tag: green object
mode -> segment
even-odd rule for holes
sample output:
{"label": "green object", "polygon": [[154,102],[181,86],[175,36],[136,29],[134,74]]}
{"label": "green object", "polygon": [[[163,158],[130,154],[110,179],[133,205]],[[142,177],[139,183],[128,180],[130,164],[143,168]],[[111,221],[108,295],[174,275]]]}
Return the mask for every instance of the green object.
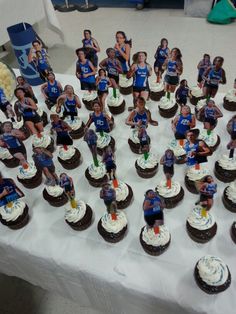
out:
{"label": "green object", "polygon": [[166,95],[169,100],[170,98],[170,92],[167,92],[167,95]]}
{"label": "green object", "polygon": [[117,96],[116,88],[113,88],[113,97],[116,98]]}
{"label": "green object", "polygon": [[149,153],[148,152],[144,152],[144,159],[147,160],[148,159]]}
{"label": "green object", "polygon": [[99,132],[101,136],[102,138],[104,136],[104,132],[102,131]]}
{"label": "green object", "polygon": [[207,132],[208,137],[211,133],[211,130],[209,128],[207,131]]}
{"label": "green object", "polygon": [[236,18],[236,9],[233,4],[230,0],[222,0],[216,4],[208,15],[207,17],[207,21],[211,23],[220,24],[228,24],[232,22],[232,19]]}
{"label": "green object", "polygon": [[99,166],[98,161],[96,157],[93,158],[94,164],[97,168]]}

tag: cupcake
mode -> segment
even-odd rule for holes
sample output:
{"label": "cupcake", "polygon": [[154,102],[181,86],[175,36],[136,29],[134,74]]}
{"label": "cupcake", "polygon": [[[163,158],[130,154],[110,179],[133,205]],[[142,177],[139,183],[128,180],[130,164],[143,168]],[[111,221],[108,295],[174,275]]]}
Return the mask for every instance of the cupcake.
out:
{"label": "cupcake", "polygon": [[66,208],[65,215],[65,220],[68,225],[73,229],[79,231],[85,230],[86,229],[91,225],[92,221],[93,213],[91,207],[80,200],[81,201],[76,201],[76,206],[75,208],[71,207],[72,206]]}
{"label": "cupcake", "polygon": [[127,184],[119,180],[118,181],[118,187],[112,187],[115,189],[116,195],[116,200],[117,208],[119,209],[123,209],[129,206],[132,200],[133,196],[133,192],[131,187]]}
{"label": "cupcake", "polygon": [[231,89],[233,90],[229,90],[225,96],[223,100],[223,106],[226,110],[231,111],[236,111],[236,89]]}
{"label": "cupcake", "polygon": [[87,109],[88,110],[92,111],[93,109],[93,102],[98,99],[97,91],[85,91],[82,97],[82,101]]}
{"label": "cupcake", "polygon": [[96,187],[102,187],[102,185],[108,181],[108,178],[107,178],[105,165],[100,161],[98,161],[98,167],[93,164],[92,164],[87,168],[85,172],[85,176],[91,186]]}
{"label": "cupcake", "polygon": [[38,107],[37,112],[39,116],[40,116],[43,123],[44,128],[48,123],[48,120],[47,113],[43,111],[43,109]]}
{"label": "cupcake", "polygon": [[186,142],[186,140],[178,140],[174,138],[167,147],[173,151],[176,158],[176,164],[184,164],[186,161],[186,152],[184,148],[184,146]]}
{"label": "cupcake", "polygon": [[217,225],[215,221],[214,216],[208,211],[206,215],[207,216],[202,216],[202,208],[201,206],[197,206],[193,208],[193,209],[189,214],[187,218],[186,225],[187,231],[190,238],[196,242],[201,243],[205,243],[211,240],[215,235],[217,231]]}
{"label": "cupcake", "polygon": [[140,242],[145,252],[148,254],[155,256],[161,255],[169,246],[171,241],[171,236],[166,226],[165,225],[161,225],[160,227],[159,225],[159,233],[155,234],[154,229],[155,228],[149,228],[145,226],[141,229],[140,238]]}
{"label": "cupcake", "polygon": [[198,120],[202,122],[204,122],[204,117],[201,113],[201,115],[199,115],[199,111],[206,105],[206,99],[202,99],[198,101],[196,106],[195,107],[195,115],[197,119]]}
{"label": "cupcake", "polygon": [[[141,154],[142,152],[141,153],[141,148],[140,141],[138,135],[138,129],[134,128],[136,129],[132,129],[132,133],[128,140],[128,143],[132,152],[137,154]],[[149,136],[148,135],[148,141],[150,145],[151,140]]]}
{"label": "cupcake", "polygon": [[132,77],[128,79],[127,80],[126,75],[120,74],[119,77],[119,89],[121,94],[126,95],[132,94],[133,90],[133,79]]}
{"label": "cupcake", "polygon": [[219,258],[214,256],[206,255],[200,259],[197,263],[195,267],[194,273],[194,277],[199,288],[208,294],[216,294],[224,291],[230,286],[231,282],[231,275],[228,266]]}
{"label": "cupcake", "polygon": [[81,155],[80,151],[76,148],[73,146],[71,145],[66,147],[60,147],[59,149],[58,160],[63,167],[64,168],[68,170],[74,169],[78,167],[80,165],[80,161]]}
{"label": "cupcake", "polygon": [[232,227],[231,225],[231,230],[230,231],[231,237],[235,244],[236,244],[236,222],[233,222]]}
{"label": "cupcake", "polygon": [[231,182],[235,180],[236,178],[236,157],[232,158],[228,158],[230,157],[226,155],[223,155],[222,158],[215,162],[215,166],[214,173],[217,178],[218,179],[223,182]]}
{"label": "cupcake", "polygon": [[19,160],[11,155],[9,151],[8,150],[8,149],[1,147],[0,148],[0,159],[3,164],[7,167],[10,168],[14,168],[18,166],[19,166]]}
{"label": "cupcake", "polygon": [[43,191],[43,197],[51,206],[58,207],[65,205],[68,201],[68,198],[64,191],[60,186],[56,185],[54,186],[46,186]]}
{"label": "cupcake", "polygon": [[210,173],[209,169],[205,166],[201,164],[199,165],[201,169],[196,169],[196,167],[194,166],[189,167],[185,176],[185,185],[189,192],[194,193],[192,194],[197,194],[199,193],[196,185],[197,181],[198,181],[204,178],[205,176],[210,174]]}
{"label": "cupcake", "polygon": [[171,188],[167,187],[166,180],[162,180],[157,186],[155,190],[161,196],[164,201],[165,207],[169,209],[172,208],[176,207],[180,201],[184,198],[184,191],[179,182],[175,181],[171,181]]}
{"label": "cupcake", "polygon": [[19,229],[24,227],[29,221],[29,215],[28,211],[29,211],[28,207],[23,201],[18,199],[0,208],[0,222],[11,229]]}
{"label": "cupcake", "polygon": [[236,213],[236,181],[232,182],[224,189],[224,190],[222,198],[223,203],[226,208],[227,209],[232,212]]}
{"label": "cupcake", "polygon": [[155,81],[151,81],[153,82],[150,82],[150,96],[151,100],[155,101],[159,101],[164,95],[165,97],[164,84],[165,83],[161,82],[159,83]]}
{"label": "cupcake", "polygon": [[18,181],[25,187],[31,189],[38,187],[41,184],[42,180],[42,174],[41,170],[37,169],[33,161],[32,161],[28,163],[28,167],[29,168],[25,169],[21,166],[20,165],[17,177]]}
{"label": "cupcake", "polygon": [[126,216],[124,212],[122,211],[117,211],[116,216],[116,220],[112,220],[112,215],[107,213],[107,212],[102,216],[98,223],[98,224],[97,228],[99,233],[103,238],[106,241],[112,243],[116,243],[122,240],[124,237],[126,233],[127,229],[127,224],[128,224]]}
{"label": "cupcake", "polygon": [[149,178],[153,177],[157,173],[158,167],[158,158],[155,154],[151,153],[149,153],[147,159],[145,159],[144,155],[141,156],[136,160],[135,165],[136,170],[138,175],[143,178]]}
{"label": "cupcake", "polygon": [[78,139],[84,136],[84,128],[85,126],[81,119],[79,117],[75,116],[73,120],[72,120],[70,116],[66,116],[64,120],[71,128],[73,130],[70,133],[70,134],[73,139]]}
{"label": "cupcake", "polygon": [[169,99],[165,96],[166,97],[162,97],[158,105],[160,115],[165,118],[169,118],[174,117],[178,109],[178,105],[174,97],[170,99]]}
{"label": "cupcake", "polygon": [[117,97],[114,97],[113,94],[109,94],[107,98],[106,99],[106,103],[108,107],[110,112],[113,114],[119,114],[123,112],[124,112],[125,108],[125,101],[122,95],[120,95],[117,91]]}
{"label": "cupcake", "polygon": [[200,133],[198,138],[199,140],[203,140],[211,150],[213,153],[216,150],[220,143],[220,137],[216,134],[217,133],[213,130],[212,129],[209,135],[206,129],[203,129]]}
{"label": "cupcake", "polygon": [[190,96],[190,103],[195,106],[196,106],[199,100],[206,98],[203,94],[202,89],[197,86],[195,86],[190,89],[191,98]]}
{"label": "cupcake", "polygon": [[35,147],[45,148],[46,149],[52,153],[54,152],[54,141],[49,135],[41,133],[40,136],[36,135],[33,135],[32,140],[32,146]]}
{"label": "cupcake", "polygon": [[97,138],[97,153],[100,155],[102,155],[105,149],[106,149],[109,145],[114,153],[115,147],[115,142],[114,138],[107,133],[103,132],[103,133],[101,136],[100,132],[96,132]]}

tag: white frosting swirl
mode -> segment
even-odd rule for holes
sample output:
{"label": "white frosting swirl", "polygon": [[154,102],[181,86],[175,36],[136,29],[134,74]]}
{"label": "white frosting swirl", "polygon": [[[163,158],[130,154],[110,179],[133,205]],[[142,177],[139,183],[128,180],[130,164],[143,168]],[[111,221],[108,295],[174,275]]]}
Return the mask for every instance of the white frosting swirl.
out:
{"label": "white frosting swirl", "polygon": [[226,94],[225,97],[228,101],[232,102],[236,102],[236,89],[231,89],[233,90],[229,90]]}
{"label": "white frosting swirl", "polygon": [[234,203],[236,203],[236,181],[232,182],[231,182],[227,188],[226,190],[226,194],[229,200],[230,200]]}
{"label": "white frosting swirl", "polygon": [[85,91],[83,95],[82,100],[88,101],[92,101],[96,99],[97,97],[97,91]]}
{"label": "white frosting swirl", "polygon": [[188,223],[194,228],[200,230],[205,230],[209,229],[215,224],[215,220],[213,215],[208,211],[206,217],[205,217],[201,215],[202,211],[202,207],[201,206],[197,206],[193,208],[193,209],[189,214],[187,218]]}
{"label": "white frosting swirl", "polygon": [[73,120],[72,121],[70,116],[66,116],[65,120],[64,121],[70,126],[72,130],[78,130],[82,125],[82,120],[78,117],[77,116],[73,118],[75,119]]}
{"label": "white frosting swirl", "polygon": [[106,174],[106,169],[104,164],[100,161],[98,161],[98,167],[97,167],[93,164],[91,164],[88,168],[89,173],[91,177],[95,179],[99,179],[103,178]]}
{"label": "white frosting swirl", "polygon": [[86,205],[83,201],[79,200],[81,201],[77,201],[77,208],[67,207],[65,212],[65,216],[64,216],[67,221],[71,223],[76,223],[82,219],[85,215],[86,211]]}
{"label": "white frosting swirl", "polygon": [[59,150],[59,157],[63,160],[67,160],[71,159],[74,155],[76,151],[74,146],[70,145],[68,147],[67,145],[67,150],[64,149],[64,147],[60,147]]}
{"label": "white frosting swirl", "polygon": [[153,154],[154,153],[149,153],[149,155],[147,159],[148,160],[145,160],[144,155],[140,156],[137,160],[137,162],[138,166],[142,168],[143,169],[150,169],[156,167],[158,163],[158,159],[157,155]]}
{"label": "white frosting swirl", "polygon": [[197,103],[196,108],[198,111],[206,105],[206,99],[200,99]]}
{"label": "white frosting swirl", "polygon": [[168,188],[166,184],[167,183],[165,179],[158,184],[156,188],[159,195],[165,197],[163,198],[168,198],[173,197],[179,194],[181,190],[181,187],[179,182],[175,181],[171,181],[171,188]]}
{"label": "white frosting swirl", "polygon": [[48,194],[54,197],[57,197],[63,194],[64,191],[60,186],[56,185],[54,186],[46,186],[46,190]]}
{"label": "white frosting swirl", "polygon": [[36,111],[41,118],[44,112],[42,108],[38,107],[38,109]]}
{"label": "white frosting swirl", "polygon": [[127,184],[119,180],[118,181],[118,187],[114,188],[116,193],[116,200],[117,202],[124,201],[127,197],[129,193],[129,190]]}
{"label": "white frosting swirl", "polygon": [[52,140],[50,136],[45,134],[41,134],[41,137],[36,136],[38,135],[33,135],[32,145],[35,147],[47,148],[51,143]]}
{"label": "white frosting swirl", "polygon": [[161,225],[163,226],[159,226],[159,233],[155,235],[154,228],[147,228],[147,226],[144,227],[142,234],[142,238],[144,242],[148,245],[151,245],[157,247],[166,245],[170,240],[170,235],[169,231],[165,225]]}
{"label": "white frosting swirl", "polygon": [[106,213],[102,216],[101,221],[102,226],[107,232],[112,233],[117,233],[121,231],[126,225],[127,227],[127,219],[125,213],[121,211],[117,211],[117,218],[116,220],[112,220],[111,214]]}
{"label": "white frosting swirl", "polygon": [[210,134],[208,135],[207,131],[208,130],[204,129],[200,132],[199,137],[199,139],[204,141],[209,147],[211,147],[215,146],[218,140],[218,135],[212,130]]}
{"label": "white frosting swirl", "polygon": [[111,140],[111,136],[108,134],[104,132],[102,137],[99,132],[96,132],[97,138],[97,147],[103,149],[103,148],[108,146],[109,145]]}
{"label": "white frosting swirl", "polygon": [[175,156],[178,157],[186,155],[186,152],[183,147],[184,147],[184,146],[186,142],[186,140],[183,140],[183,146],[180,146],[179,141],[179,140],[174,139],[169,143],[168,148],[172,150],[173,150]]}
{"label": "white frosting swirl", "polygon": [[2,217],[2,219],[8,222],[10,221],[14,221],[18,219],[18,217],[22,215],[25,207],[26,205],[23,201],[19,200],[14,200],[16,201],[13,201],[12,207],[7,207],[7,205],[1,207],[0,209],[0,213]]}
{"label": "white frosting swirl", "polygon": [[200,180],[204,177],[210,174],[210,173],[209,169],[205,166],[201,164],[200,165],[200,169],[195,169],[195,166],[192,166],[188,167],[187,174],[186,174],[189,179],[189,180],[194,181]]}
{"label": "white frosting swirl", "polygon": [[163,82],[159,82],[159,83],[155,81],[151,81],[150,84],[150,90],[153,92],[160,92],[164,90],[164,84]]}
{"label": "white frosting swirl", "polygon": [[13,158],[13,157],[8,150],[8,149],[1,147],[0,148],[0,159],[5,160],[3,159],[8,159],[8,160]]}
{"label": "white frosting swirl", "polygon": [[132,132],[129,138],[132,142],[136,144],[140,144],[140,141],[138,135],[138,129],[136,128],[131,130],[133,131]]}
{"label": "white frosting swirl", "polygon": [[192,96],[197,97],[202,97],[203,96],[203,92],[202,89],[197,86],[193,86],[190,90],[190,91],[192,95]]}
{"label": "white frosting swirl", "polygon": [[133,85],[133,77],[132,77],[129,79],[126,78],[126,75],[120,74],[119,77],[119,86],[123,88],[127,88]]}
{"label": "white frosting swirl", "polygon": [[33,178],[36,174],[37,173],[37,169],[33,161],[32,161],[28,163],[28,167],[29,168],[25,169],[21,166],[19,166],[18,171],[18,177],[21,179],[29,179]]}
{"label": "white frosting swirl", "polygon": [[207,284],[211,286],[218,286],[222,285],[227,281],[229,274],[227,266],[220,258],[214,256],[206,255],[199,260],[197,264],[197,268],[199,273],[199,275],[203,281]]}
{"label": "white frosting swirl", "polygon": [[20,121],[16,121],[11,124],[13,124],[13,128],[16,129],[20,129],[22,126],[23,128],[24,122],[22,118]]}
{"label": "white frosting swirl", "polygon": [[236,160],[235,156],[234,158],[229,158],[229,156],[225,155],[223,155],[221,159],[218,160],[219,165],[224,169],[227,170],[236,170]]}
{"label": "white frosting swirl", "polygon": [[162,97],[158,105],[161,109],[170,109],[174,107],[176,103],[176,100],[173,98],[169,99],[165,96],[166,97]]}
{"label": "white frosting swirl", "polygon": [[123,96],[118,93],[116,99],[113,95],[109,95],[107,98],[107,105],[113,107],[117,107],[121,105],[122,104],[124,100]]}

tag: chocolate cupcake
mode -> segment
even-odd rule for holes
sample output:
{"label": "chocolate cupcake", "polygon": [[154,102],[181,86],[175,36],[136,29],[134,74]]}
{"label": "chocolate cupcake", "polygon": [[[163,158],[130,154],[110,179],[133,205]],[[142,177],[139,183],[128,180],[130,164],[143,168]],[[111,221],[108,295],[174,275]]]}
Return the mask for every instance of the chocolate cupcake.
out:
{"label": "chocolate cupcake", "polygon": [[106,241],[112,243],[116,243],[122,240],[124,237],[126,233],[127,229],[127,224],[128,224],[126,216],[124,212],[122,211],[117,211],[116,216],[116,220],[113,220],[111,214],[105,213],[101,218],[98,223],[98,224],[97,228],[99,233],[103,238]]}
{"label": "chocolate cupcake", "polygon": [[205,243],[211,240],[215,235],[217,231],[217,225],[214,218],[210,211],[206,212],[206,216],[202,216],[202,208],[201,206],[197,206],[193,208],[193,209],[190,213],[187,218],[186,225],[186,227],[188,234],[192,240],[198,243]]}
{"label": "chocolate cupcake", "polygon": [[154,101],[160,101],[160,100],[164,95],[165,97],[164,84],[163,82],[158,83],[155,81],[151,81],[150,84],[150,99]]}
{"label": "chocolate cupcake", "polygon": [[223,100],[223,106],[226,110],[231,111],[236,111],[236,89],[231,89],[233,90],[229,90],[225,96]]}
{"label": "chocolate cupcake", "polygon": [[195,106],[196,106],[199,100],[207,98],[203,95],[203,93],[202,89],[197,86],[193,86],[190,90],[191,97],[190,98],[190,103]]}
{"label": "chocolate cupcake", "polygon": [[157,186],[155,190],[160,195],[164,202],[166,208],[168,208],[168,209],[176,207],[180,201],[184,198],[184,191],[179,182],[175,181],[171,181],[171,188],[167,187],[166,180],[162,180]]}
{"label": "chocolate cupcake", "polygon": [[116,201],[117,207],[118,209],[122,209],[127,208],[130,204],[133,198],[133,193],[132,189],[129,185],[125,183],[120,180],[118,180],[118,187],[112,187],[115,189],[116,195]]}
{"label": "chocolate cupcake", "polygon": [[218,136],[214,130],[211,130],[211,131],[209,135],[206,129],[203,129],[200,133],[198,138],[199,140],[203,140],[211,150],[213,152],[217,149],[220,144],[221,141],[219,135]]}
{"label": "chocolate cupcake", "polygon": [[46,186],[43,191],[43,197],[51,206],[58,207],[65,205],[68,201],[68,198],[64,191],[60,186],[56,185],[54,186]]}
{"label": "chocolate cupcake", "polygon": [[97,91],[85,91],[82,97],[82,101],[84,104],[87,110],[92,111],[93,109],[93,102],[98,100],[98,98]]}
{"label": "chocolate cupcake", "polygon": [[0,160],[6,167],[10,168],[14,168],[18,166],[19,166],[19,160],[11,155],[9,151],[8,150],[8,149],[1,147],[0,148]]}
{"label": "chocolate cupcake", "polygon": [[81,155],[80,151],[76,148],[74,146],[70,145],[65,149],[64,147],[60,147],[59,150],[58,160],[64,169],[71,170],[76,168],[80,165],[81,161]]}
{"label": "chocolate cupcake", "polygon": [[28,163],[28,167],[29,168],[25,169],[21,166],[19,166],[19,169],[17,177],[18,181],[25,187],[29,189],[32,189],[37,187],[41,184],[42,180],[42,171],[36,168],[34,163],[33,161]]}
{"label": "chocolate cupcake", "polygon": [[230,231],[231,237],[235,244],[236,244],[236,221],[234,221],[231,227]]}
{"label": "chocolate cupcake", "polygon": [[152,153],[149,153],[147,159],[145,159],[144,155],[141,156],[136,160],[135,165],[136,170],[138,175],[143,178],[149,178],[153,177],[157,173],[158,167],[158,159],[156,155]]}
{"label": "chocolate cupcake", "polygon": [[198,101],[196,106],[195,107],[195,113],[196,119],[200,121],[200,122],[204,122],[204,113],[202,112],[201,114],[199,113],[202,108],[206,105],[206,99],[204,99],[206,98],[202,99]]}
{"label": "chocolate cupcake", "polygon": [[176,164],[184,164],[186,161],[186,151],[184,150],[184,146],[186,142],[186,140],[178,140],[174,138],[169,144],[168,147],[170,149],[173,151],[176,158]]}
{"label": "chocolate cupcake", "polygon": [[43,109],[38,107],[37,112],[39,116],[40,116],[43,123],[44,128],[48,123],[48,119],[47,114],[44,110],[43,112]]}
{"label": "chocolate cupcake", "polygon": [[[142,153],[141,148],[140,141],[138,137],[138,131],[135,127],[135,129],[132,129],[132,133],[128,140],[128,143],[132,152],[137,154],[141,154]],[[149,136],[148,137],[148,142],[150,145],[151,140]]]}
{"label": "chocolate cupcake", "polygon": [[215,162],[215,164],[214,173],[217,178],[218,179],[223,182],[231,182],[235,180],[236,178],[236,158],[229,158],[229,156],[225,155],[223,155],[222,158]]}
{"label": "chocolate cupcake", "polygon": [[223,203],[226,208],[227,209],[232,212],[236,213],[236,181],[232,182],[224,189],[224,190],[222,198]]}
{"label": "chocolate cupcake", "polygon": [[189,167],[185,176],[185,185],[189,192],[193,193],[194,194],[198,194],[199,192],[196,185],[197,181],[198,181],[204,178],[205,176],[210,174],[210,172],[208,168],[204,165],[200,164],[200,169],[196,169],[196,167],[194,166]]}
{"label": "chocolate cupcake", "polygon": [[29,212],[28,206],[22,201],[18,199],[9,204],[4,206],[0,208],[0,222],[11,229],[19,229],[24,227],[29,221],[29,215],[28,210]]}
{"label": "chocolate cupcake", "polygon": [[98,161],[98,166],[96,166],[93,164],[92,164],[87,168],[85,172],[85,176],[91,186],[96,187],[102,187],[102,185],[108,181],[108,178],[107,178],[105,165],[100,161]]}
{"label": "chocolate cupcake", "polygon": [[231,275],[228,266],[219,258],[214,256],[206,255],[199,260],[196,265],[194,271],[194,277],[198,287],[208,294],[216,294],[224,291],[230,286],[231,282]]}
{"label": "chocolate cupcake", "polygon": [[72,131],[70,131],[70,136],[74,139],[78,139],[84,136],[84,128],[85,126],[81,119],[78,117],[77,116],[72,120],[70,116],[68,116],[63,120],[71,127]]}
{"label": "chocolate cupcake", "polygon": [[37,135],[33,135],[32,140],[32,145],[33,149],[35,147],[44,148],[51,152],[52,154],[54,151],[54,141],[49,135],[41,133],[40,136],[40,137]]}
{"label": "chocolate cupcake", "polygon": [[120,114],[124,112],[125,110],[125,101],[123,97],[123,96],[118,93],[116,99],[112,94],[110,95],[106,98],[106,103],[108,107],[110,112],[113,114]]}
{"label": "chocolate cupcake", "polygon": [[178,105],[174,97],[170,99],[169,99],[165,96],[163,97],[162,97],[158,105],[160,115],[165,118],[170,118],[174,117],[178,109]]}
{"label": "chocolate cupcake", "polygon": [[171,240],[171,236],[166,226],[162,225],[163,226],[159,226],[159,233],[155,234],[154,229],[155,228],[150,228],[146,226],[145,226],[141,229],[140,238],[140,242],[145,252],[150,255],[156,256],[160,255],[165,252],[168,247],[169,247]]}
{"label": "chocolate cupcake", "polygon": [[126,78],[126,75],[122,74],[120,74],[119,77],[119,89],[121,94],[126,95],[132,94],[133,90],[133,79],[132,77],[129,79]]}
{"label": "chocolate cupcake", "polygon": [[105,150],[109,145],[114,153],[115,147],[115,142],[114,138],[107,133],[103,132],[102,136],[99,132],[96,132],[97,138],[97,153],[100,155],[102,155]]}
{"label": "chocolate cupcake", "polygon": [[66,208],[65,216],[65,220],[68,225],[73,229],[77,231],[81,231],[86,229],[91,225],[92,221],[93,213],[91,207],[80,200],[81,201],[76,201],[76,206],[77,207],[73,208],[71,206]]}

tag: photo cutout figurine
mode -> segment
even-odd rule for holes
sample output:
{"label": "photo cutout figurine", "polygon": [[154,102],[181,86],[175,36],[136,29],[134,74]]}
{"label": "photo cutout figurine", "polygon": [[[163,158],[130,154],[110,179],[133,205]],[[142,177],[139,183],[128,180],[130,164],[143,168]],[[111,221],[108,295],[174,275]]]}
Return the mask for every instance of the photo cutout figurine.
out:
{"label": "photo cutout figurine", "polygon": [[114,243],[118,242],[123,239],[127,230],[127,224],[128,224],[126,216],[124,212],[117,210],[116,194],[115,190],[110,183],[106,183],[102,186],[102,190],[100,192],[100,198],[104,201],[106,208],[106,212],[101,218],[98,223],[97,228],[99,233],[105,241],[109,242]]}
{"label": "photo cutout figurine", "polygon": [[116,170],[115,157],[113,152],[110,146],[107,146],[103,154],[102,159],[102,160],[105,165],[108,177],[109,180],[113,180],[112,181],[114,188],[117,188],[118,186],[118,182],[116,176]]}
{"label": "photo cutout figurine", "polygon": [[170,233],[167,228],[164,224],[164,216],[163,211],[164,205],[162,200],[158,194],[154,190],[150,189],[145,192],[145,198],[143,204],[144,219],[147,225],[143,227],[140,234],[140,242],[145,252],[151,255],[157,256],[163,253],[168,247],[170,243],[171,239]]}
{"label": "photo cutout figurine", "polygon": [[93,158],[94,165],[97,167],[98,167],[97,148],[97,138],[98,140],[96,133],[93,129],[87,129],[84,136],[84,140],[85,140],[89,148]]}
{"label": "photo cutout figurine", "polygon": [[162,157],[160,161],[160,164],[163,165],[163,171],[166,178],[166,186],[170,189],[172,185],[171,177],[172,178],[174,174],[174,165],[176,161],[176,156],[175,158],[174,153],[171,149],[167,149]]}

